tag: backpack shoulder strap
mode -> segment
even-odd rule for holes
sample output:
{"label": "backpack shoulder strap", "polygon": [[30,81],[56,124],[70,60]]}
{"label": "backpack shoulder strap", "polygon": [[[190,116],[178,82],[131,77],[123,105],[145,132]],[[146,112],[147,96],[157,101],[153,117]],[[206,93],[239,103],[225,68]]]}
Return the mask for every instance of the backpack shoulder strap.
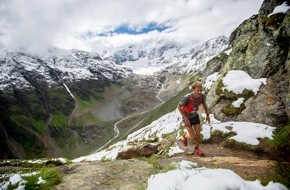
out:
{"label": "backpack shoulder strap", "polygon": [[196,107],[196,111],[200,110],[199,109],[200,104],[202,103],[202,99],[203,99],[202,95],[198,98],[198,102]]}
{"label": "backpack shoulder strap", "polygon": [[190,96],[188,93],[186,104],[186,106],[190,106],[188,105],[192,104],[193,100],[193,95],[191,94]]}
{"label": "backpack shoulder strap", "polygon": [[198,106],[202,103],[203,99],[203,96],[201,95],[198,100]]}

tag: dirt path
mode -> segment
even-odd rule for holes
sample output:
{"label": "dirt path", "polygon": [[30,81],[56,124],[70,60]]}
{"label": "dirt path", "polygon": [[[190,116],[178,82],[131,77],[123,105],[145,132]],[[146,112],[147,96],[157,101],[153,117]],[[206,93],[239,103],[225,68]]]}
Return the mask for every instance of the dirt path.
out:
{"label": "dirt path", "polygon": [[[121,160],[117,160],[106,162],[99,161],[74,163],[60,167],[64,175],[63,181],[53,189],[61,190],[72,189],[101,189],[108,190],[114,189],[118,190],[125,189],[145,189],[147,184],[147,180],[153,172],[153,164],[150,164],[146,161],[137,159]],[[265,157],[261,157],[251,152],[243,150],[234,150],[221,147],[215,144],[201,144],[199,148],[205,152],[205,157],[199,157],[191,151],[195,146],[191,145],[184,147],[180,141],[176,143],[187,152],[169,157],[165,157],[156,160],[164,167],[169,166],[174,162],[179,162],[183,160],[191,161],[197,163],[199,167],[218,168],[230,169],[239,175],[244,179],[249,180],[254,180],[258,179],[261,181],[267,178],[271,173],[276,162],[269,160]]]}
{"label": "dirt path", "polygon": [[204,152],[204,156],[201,157],[193,153],[194,145],[190,145],[186,147],[184,147],[181,141],[177,141],[178,146],[186,152],[180,156],[185,159],[190,160],[197,163],[201,166],[212,168],[220,168],[231,169],[245,179],[258,179],[260,180],[267,177],[273,171],[273,167],[276,163],[276,161],[270,160],[265,156],[259,156],[253,152],[240,149],[230,149],[223,147],[218,144],[211,144],[205,143],[200,145],[200,149]]}

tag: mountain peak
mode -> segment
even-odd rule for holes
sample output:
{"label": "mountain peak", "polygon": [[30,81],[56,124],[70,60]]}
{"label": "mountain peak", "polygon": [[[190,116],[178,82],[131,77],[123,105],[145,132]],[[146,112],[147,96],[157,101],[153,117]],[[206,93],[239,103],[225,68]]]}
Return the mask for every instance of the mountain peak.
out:
{"label": "mountain peak", "polygon": [[0,89],[3,90],[13,87],[20,88],[30,86],[29,82],[24,78],[24,73],[33,72],[44,78],[49,85],[61,82],[62,81],[70,81],[70,82],[83,79],[91,79],[98,80],[101,78],[106,78],[110,80],[117,80],[123,78],[132,72],[125,68],[119,66],[111,62],[102,59],[98,53],[77,50],[63,51],[65,50],[59,51],[53,48],[49,56],[41,57],[22,51],[14,52],[6,51],[0,59],[0,82]]}
{"label": "mountain peak", "polygon": [[152,41],[150,45],[147,41],[139,44],[135,44],[116,51],[104,58],[105,59],[127,67],[132,69],[134,73],[141,74],[152,74],[155,72],[162,71],[173,72],[188,73],[200,69],[204,69],[205,63],[210,59],[214,57],[228,46],[228,38],[224,36],[219,36],[208,41],[203,44],[195,43],[187,45],[186,46],[173,41],[168,42],[164,41],[160,41],[160,43],[153,42]]}

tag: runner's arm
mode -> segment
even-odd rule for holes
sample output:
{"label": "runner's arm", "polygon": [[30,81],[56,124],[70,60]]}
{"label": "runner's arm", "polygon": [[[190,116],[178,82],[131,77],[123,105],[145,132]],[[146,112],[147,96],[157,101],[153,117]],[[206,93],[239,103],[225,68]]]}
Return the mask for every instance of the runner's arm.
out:
{"label": "runner's arm", "polygon": [[206,103],[204,101],[203,106],[204,110],[206,113],[206,120],[209,124],[210,122],[210,120],[208,108]]}
{"label": "runner's arm", "polygon": [[185,124],[185,126],[190,126],[190,122],[185,113],[181,108],[181,107],[178,103],[177,108],[181,114],[184,122]]}

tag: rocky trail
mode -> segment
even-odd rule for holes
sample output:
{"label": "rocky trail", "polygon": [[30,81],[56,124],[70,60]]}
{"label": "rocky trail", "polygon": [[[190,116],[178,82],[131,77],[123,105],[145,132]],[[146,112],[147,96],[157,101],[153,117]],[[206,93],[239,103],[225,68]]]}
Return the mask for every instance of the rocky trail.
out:
{"label": "rocky trail", "polygon": [[180,141],[178,143],[180,147],[186,151],[185,157],[194,162],[199,163],[197,165],[212,168],[221,168],[230,169],[241,176],[242,178],[247,179],[255,179],[264,177],[268,175],[270,170],[276,163],[276,161],[271,160],[264,155],[258,155],[255,153],[250,151],[239,149],[232,149],[226,148],[218,144],[201,144],[200,149],[204,152],[204,156],[200,157],[195,154],[192,154],[194,147],[194,145],[189,145],[188,147],[184,147]]}
{"label": "rocky trail", "polygon": [[[151,174],[154,174],[154,164],[150,164],[146,159],[142,159],[134,158],[136,159],[108,161],[105,162],[99,161],[74,163],[60,167],[64,177],[61,183],[53,189],[62,190],[68,189],[72,190],[83,189],[120,190],[131,189],[146,189],[147,181]],[[185,160],[191,161],[197,163],[199,167],[218,168],[223,168],[232,170],[243,178],[249,180],[253,180],[257,179],[261,180],[266,177],[271,173],[276,162],[267,158],[264,156],[260,156],[250,151],[229,149],[216,144],[201,144],[200,149],[204,151],[205,155],[203,158],[193,154],[194,145],[190,145],[185,148],[179,140],[177,143],[186,152],[169,157],[162,158],[162,156],[155,161],[165,168],[169,166],[174,162]]]}

